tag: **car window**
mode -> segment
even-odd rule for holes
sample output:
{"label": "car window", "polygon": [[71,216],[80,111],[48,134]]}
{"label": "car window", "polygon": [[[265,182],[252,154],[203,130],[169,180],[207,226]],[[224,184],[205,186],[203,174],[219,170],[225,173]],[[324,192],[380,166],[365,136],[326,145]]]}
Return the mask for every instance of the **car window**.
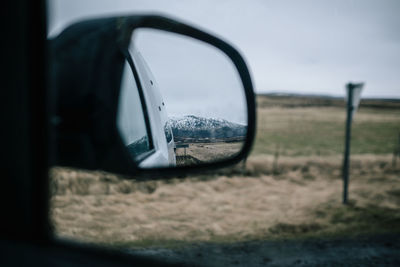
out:
{"label": "car window", "polygon": [[127,147],[130,154],[136,159],[152,149],[150,139],[150,134],[146,126],[146,118],[136,82],[130,66],[127,62],[124,69],[119,100],[119,103],[117,119],[117,125],[124,143]]}

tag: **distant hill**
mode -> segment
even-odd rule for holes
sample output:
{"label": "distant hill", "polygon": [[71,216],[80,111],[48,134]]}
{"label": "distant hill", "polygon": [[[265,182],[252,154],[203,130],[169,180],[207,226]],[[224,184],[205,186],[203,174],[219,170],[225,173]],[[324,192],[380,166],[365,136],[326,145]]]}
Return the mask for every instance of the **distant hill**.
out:
{"label": "distant hill", "polygon": [[[314,107],[331,106],[335,106],[344,107],[346,104],[344,97],[339,97],[324,95],[297,94],[283,93],[265,93],[261,94],[257,94],[257,101],[258,107],[271,107],[276,106],[288,108],[303,107]],[[385,109],[400,109],[400,99],[396,99],[362,98],[361,100],[360,107],[382,108]]]}
{"label": "distant hill", "polygon": [[217,139],[226,140],[242,139],[246,134],[247,130],[247,126],[227,121],[223,119],[209,118],[200,117],[192,115],[188,115],[181,117],[172,117],[168,122],[172,129],[175,141],[187,139],[208,140],[213,140]]}

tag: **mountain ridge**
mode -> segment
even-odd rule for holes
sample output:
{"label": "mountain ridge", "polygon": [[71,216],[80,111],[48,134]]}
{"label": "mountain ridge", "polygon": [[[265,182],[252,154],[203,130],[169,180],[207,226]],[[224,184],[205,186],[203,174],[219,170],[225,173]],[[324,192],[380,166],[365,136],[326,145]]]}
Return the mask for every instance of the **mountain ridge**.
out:
{"label": "mountain ridge", "polygon": [[201,117],[193,115],[186,115],[181,117],[170,117],[168,123],[172,130],[175,139],[195,138],[200,139],[225,139],[243,137],[246,135],[247,130],[247,126],[240,124],[231,122],[224,119],[216,118],[209,118]]}

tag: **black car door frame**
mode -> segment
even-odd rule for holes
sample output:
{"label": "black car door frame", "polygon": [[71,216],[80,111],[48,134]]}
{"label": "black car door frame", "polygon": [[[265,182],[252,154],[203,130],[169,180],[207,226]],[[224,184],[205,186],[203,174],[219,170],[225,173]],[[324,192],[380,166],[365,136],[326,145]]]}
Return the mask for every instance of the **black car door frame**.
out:
{"label": "black car door frame", "polygon": [[1,226],[0,231],[0,266],[24,266],[28,265],[39,266],[85,266],[89,263],[95,266],[167,266],[167,262],[153,259],[149,257],[124,253],[94,246],[60,240],[54,237],[49,219],[49,182],[48,173],[53,157],[52,145],[53,139],[50,131],[50,124],[54,120],[50,116],[53,103],[48,100],[53,99],[47,85],[46,32],[46,1],[42,0],[33,1],[25,0],[6,0],[2,7],[2,50],[1,70],[2,76],[1,101],[1,172],[0,197]]}
{"label": "black car door frame", "polygon": [[3,55],[2,59],[3,77],[2,100],[2,147],[1,159],[2,167],[2,176],[0,209],[2,213],[1,237],[13,239],[24,239],[44,240],[49,238],[50,226],[48,219],[48,177],[47,172],[49,164],[49,145],[48,108],[47,104],[48,94],[45,72],[46,64],[46,20],[45,1],[38,1],[19,0],[15,1],[7,1],[1,17],[3,21],[2,51]]}

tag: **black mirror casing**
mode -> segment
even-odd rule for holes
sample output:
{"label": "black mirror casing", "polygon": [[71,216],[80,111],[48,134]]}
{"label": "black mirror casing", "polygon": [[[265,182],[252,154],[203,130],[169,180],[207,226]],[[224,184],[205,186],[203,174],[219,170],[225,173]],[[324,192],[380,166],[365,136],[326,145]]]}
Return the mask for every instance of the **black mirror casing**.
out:
{"label": "black mirror casing", "polygon": [[102,169],[112,171],[119,171],[131,163],[124,155],[124,150],[120,145],[119,135],[115,125],[115,120],[122,70],[125,59],[116,41],[121,32],[115,27],[115,19],[100,19],[75,24],[66,29],[54,39],[49,41],[50,53],[50,88],[55,91],[56,101],[55,105],[56,116],[53,120],[56,125],[56,165],[77,167],[87,169]]}
{"label": "black mirror casing", "polygon": [[[165,178],[166,176],[179,175],[223,167],[236,163],[245,158],[249,153],[254,140],[256,116],[255,109],[255,98],[248,68],[237,50],[227,43],[216,37],[188,25],[160,16],[139,15],[91,20],[77,23],[67,28],[55,38],[49,41],[50,53],[50,86],[56,96],[56,115],[53,120],[55,124],[57,165],[75,167],[86,169],[99,169],[131,176],[153,179]],[[246,137],[242,150],[231,158],[213,163],[208,163],[197,166],[185,166],[173,168],[139,169],[132,161],[122,141],[117,128],[116,119],[123,67],[126,60],[130,60],[128,49],[132,34],[137,28],[149,28],[167,31],[191,37],[200,40],[217,48],[226,54],[232,61],[237,69],[242,81],[247,104],[247,119],[248,123]],[[137,80],[137,72],[133,69],[134,75]]]}

